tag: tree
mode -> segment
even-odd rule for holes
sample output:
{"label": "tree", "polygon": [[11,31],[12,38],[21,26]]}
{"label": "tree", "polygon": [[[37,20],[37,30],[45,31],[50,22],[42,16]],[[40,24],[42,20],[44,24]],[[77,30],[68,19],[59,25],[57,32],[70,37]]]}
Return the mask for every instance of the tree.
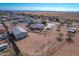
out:
{"label": "tree", "polygon": [[44,15],[40,15],[40,18],[43,19],[44,17]]}
{"label": "tree", "polygon": [[57,23],[58,21],[59,23],[59,18],[57,17],[55,17]]}
{"label": "tree", "polygon": [[57,26],[57,31],[60,31],[61,30],[61,26],[59,26],[61,25]]}
{"label": "tree", "polygon": [[42,21],[42,25],[43,23],[46,27],[47,25],[47,21]]}
{"label": "tree", "polygon": [[67,26],[69,27],[73,25],[74,23],[74,21],[72,20],[67,20]]}
{"label": "tree", "polygon": [[37,17],[39,20],[41,18],[38,14]]}
{"label": "tree", "polygon": [[72,38],[72,33],[68,32],[67,35],[68,36],[66,40],[67,40],[68,43],[73,43],[74,42]]}
{"label": "tree", "polygon": [[61,42],[63,39],[63,35],[64,37],[63,33],[59,33],[57,39],[57,41]]}

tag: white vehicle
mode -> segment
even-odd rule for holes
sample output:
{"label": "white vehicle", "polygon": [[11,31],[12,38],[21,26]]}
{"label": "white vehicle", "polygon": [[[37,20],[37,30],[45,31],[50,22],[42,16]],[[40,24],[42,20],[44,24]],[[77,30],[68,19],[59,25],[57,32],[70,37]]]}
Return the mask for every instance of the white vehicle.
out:
{"label": "white vehicle", "polygon": [[68,31],[74,33],[75,33],[77,29],[75,28],[69,28]]}
{"label": "white vehicle", "polygon": [[0,51],[1,51],[8,48],[8,46],[9,48],[8,43],[3,43],[5,44],[1,44],[0,47]]}

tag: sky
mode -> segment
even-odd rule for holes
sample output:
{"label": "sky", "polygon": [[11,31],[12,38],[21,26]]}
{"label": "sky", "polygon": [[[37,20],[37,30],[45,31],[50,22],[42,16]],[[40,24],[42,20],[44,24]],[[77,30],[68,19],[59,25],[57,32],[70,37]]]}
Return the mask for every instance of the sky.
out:
{"label": "sky", "polygon": [[16,10],[14,11],[18,10],[23,11],[23,10],[28,11],[74,11],[72,12],[77,11],[79,12],[79,3],[0,3],[0,10]]}

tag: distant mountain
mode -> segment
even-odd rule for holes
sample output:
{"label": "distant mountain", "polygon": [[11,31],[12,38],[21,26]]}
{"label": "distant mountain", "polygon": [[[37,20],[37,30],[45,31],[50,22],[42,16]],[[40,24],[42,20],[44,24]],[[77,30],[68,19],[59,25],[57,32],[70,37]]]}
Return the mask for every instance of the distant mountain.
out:
{"label": "distant mountain", "polygon": [[38,11],[34,10],[36,11],[32,10],[0,10],[0,12],[79,12],[77,11],[48,11],[36,10]]}

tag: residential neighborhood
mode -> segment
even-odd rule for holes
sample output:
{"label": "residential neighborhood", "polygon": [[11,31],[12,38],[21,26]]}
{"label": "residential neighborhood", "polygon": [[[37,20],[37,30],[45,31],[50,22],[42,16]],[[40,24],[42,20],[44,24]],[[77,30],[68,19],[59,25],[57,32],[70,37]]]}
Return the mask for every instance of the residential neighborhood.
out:
{"label": "residential neighborhood", "polygon": [[[46,56],[50,55],[48,56],[54,55],[79,55],[78,48],[79,50],[78,46],[75,46],[75,48],[72,46],[72,51],[71,53],[67,47],[68,50],[66,50],[67,52],[60,53],[64,48],[63,47],[67,45],[67,42],[70,46],[70,44],[74,44],[76,41],[74,40],[78,40],[79,30],[79,23],[78,19],[70,19],[58,16],[54,16],[50,15],[52,16],[45,14],[46,15],[41,14],[41,12],[34,12],[30,13],[26,12],[10,12],[6,11],[8,12],[3,13],[5,12],[0,12],[0,55],[10,55],[8,56],[13,55],[13,56],[16,55],[22,55],[27,56],[25,55],[32,56],[43,56],[48,55]],[[75,49],[76,48],[78,50],[74,51],[73,49]],[[32,14],[34,13],[40,13],[38,14]],[[48,12],[49,14],[51,13],[49,12]],[[44,13],[43,11],[42,13]],[[75,51],[75,54],[74,53]]]}

